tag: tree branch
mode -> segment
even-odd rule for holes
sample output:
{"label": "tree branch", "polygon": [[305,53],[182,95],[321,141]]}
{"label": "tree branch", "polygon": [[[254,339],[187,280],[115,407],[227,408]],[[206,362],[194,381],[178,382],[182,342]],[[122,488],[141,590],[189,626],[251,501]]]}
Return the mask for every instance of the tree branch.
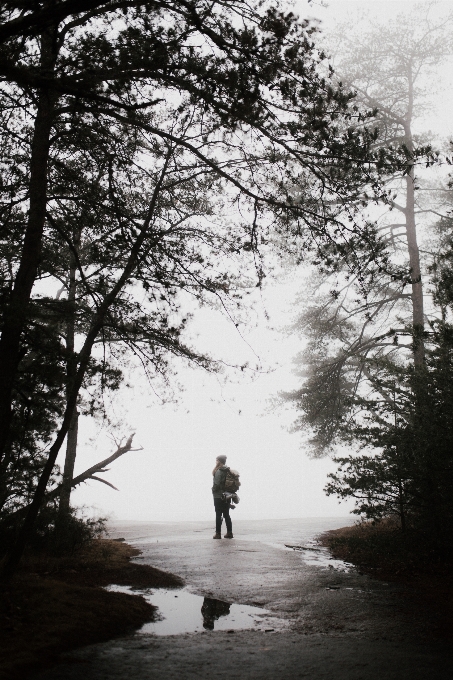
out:
{"label": "tree branch", "polygon": [[[73,479],[71,489],[90,479],[95,479],[107,484],[117,490],[114,486],[105,480],[94,476],[96,473],[105,472],[104,468],[117,459],[129,451],[136,451],[143,450],[143,446],[137,449],[132,449],[132,441],[134,436],[134,432],[127,440],[124,446],[118,446],[117,450],[109,457],[101,461]],[[50,493],[57,495],[60,486],[55,489]]]}

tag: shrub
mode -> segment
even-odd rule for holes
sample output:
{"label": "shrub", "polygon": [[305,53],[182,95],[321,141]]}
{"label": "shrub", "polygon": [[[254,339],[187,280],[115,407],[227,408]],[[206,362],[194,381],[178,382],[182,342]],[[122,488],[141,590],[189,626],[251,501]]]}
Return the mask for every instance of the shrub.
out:
{"label": "shrub", "polygon": [[[106,528],[106,518],[95,518],[87,516],[84,508],[70,508],[70,512],[64,515],[59,514],[57,503],[52,502],[45,505],[39,513],[29,544],[30,551],[40,551],[55,555],[72,554],[86,543],[107,533]],[[6,553],[13,543],[22,521],[23,516],[13,521],[9,519],[0,524],[0,549],[2,554]]]}

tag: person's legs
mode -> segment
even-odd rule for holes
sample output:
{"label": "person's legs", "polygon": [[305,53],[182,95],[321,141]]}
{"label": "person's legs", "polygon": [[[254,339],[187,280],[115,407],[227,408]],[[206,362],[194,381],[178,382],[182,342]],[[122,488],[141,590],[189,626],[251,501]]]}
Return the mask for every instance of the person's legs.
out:
{"label": "person's legs", "polygon": [[220,533],[221,532],[222,518],[222,510],[220,509],[216,509],[216,533]]}
{"label": "person's legs", "polygon": [[224,505],[222,499],[214,498],[214,504],[216,516],[216,535],[221,533],[222,518],[222,514],[224,507]]}
{"label": "person's legs", "polygon": [[225,518],[225,522],[227,530],[227,533],[230,534],[232,533],[232,523],[231,518],[229,512],[230,508],[228,504],[225,504],[224,507],[223,511],[223,515]]}

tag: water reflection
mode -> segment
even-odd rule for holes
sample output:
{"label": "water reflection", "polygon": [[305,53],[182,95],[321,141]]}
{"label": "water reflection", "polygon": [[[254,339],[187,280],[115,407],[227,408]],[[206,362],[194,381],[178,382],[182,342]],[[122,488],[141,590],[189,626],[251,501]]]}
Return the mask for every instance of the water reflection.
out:
{"label": "water reflection", "polygon": [[201,609],[203,620],[203,628],[209,630],[214,630],[214,622],[222,616],[226,616],[230,614],[230,610],[231,604],[214,598],[205,597]]}
{"label": "water reflection", "polygon": [[118,592],[140,594],[148,601],[158,607],[158,620],[144,624],[140,631],[145,634],[166,635],[174,635],[216,630],[216,631],[245,630],[250,629],[260,630],[283,629],[287,624],[281,619],[274,618],[270,612],[261,608],[248,605],[233,604],[210,597],[205,597],[193,594],[184,589],[165,589],[147,590],[133,589],[129,586],[110,585],[107,589]]}

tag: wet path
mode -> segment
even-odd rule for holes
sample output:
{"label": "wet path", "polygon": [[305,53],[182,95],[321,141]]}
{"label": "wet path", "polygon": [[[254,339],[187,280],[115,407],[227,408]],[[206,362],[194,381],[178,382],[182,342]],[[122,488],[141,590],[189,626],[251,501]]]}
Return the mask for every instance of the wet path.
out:
{"label": "wet path", "polygon": [[[68,661],[38,676],[42,680],[107,680],[121,678],[135,680],[236,678],[268,680],[291,680],[295,678],[353,680],[452,679],[453,659],[445,646],[426,641],[426,622],[417,610],[416,598],[403,598],[394,586],[370,579],[327,557],[324,551],[310,550],[297,551],[285,548],[285,544],[316,548],[313,538],[322,531],[346,524],[345,519],[261,522],[235,522],[235,540],[213,541],[211,524],[171,523],[117,525],[118,534],[142,550],[141,561],[181,575],[187,583],[180,599],[199,596],[198,604],[192,608],[192,632],[169,635],[145,629],[136,635],[83,649],[70,655]],[[227,624],[227,617],[235,606],[256,617],[246,631]],[[214,629],[202,625],[206,615],[212,617]],[[267,622],[257,608],[267,609]],[[189,616],[182,605],[179,617]],[[155,602],[164,594],[156,592]]]}

